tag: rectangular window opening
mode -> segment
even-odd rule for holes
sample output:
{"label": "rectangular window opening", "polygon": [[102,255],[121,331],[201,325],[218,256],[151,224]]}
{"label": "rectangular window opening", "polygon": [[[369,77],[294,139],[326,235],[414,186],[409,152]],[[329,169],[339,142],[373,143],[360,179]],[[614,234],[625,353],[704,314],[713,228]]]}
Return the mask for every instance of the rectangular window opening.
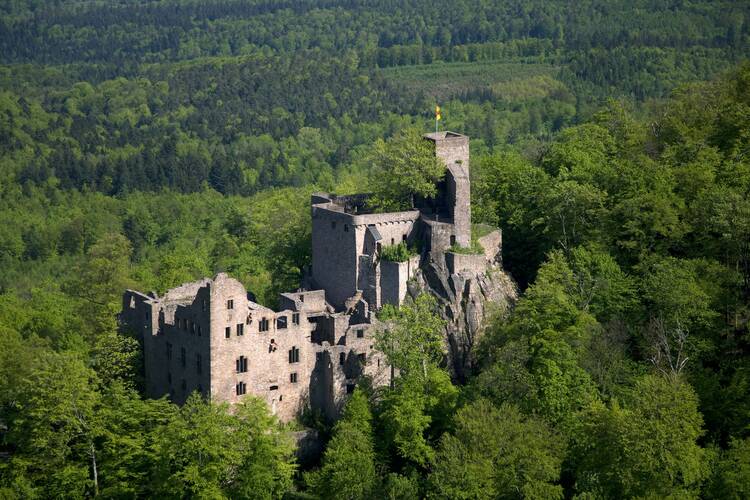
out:
{"label": "rectangular window opening", "polygon": [[248,368],[248,359],[244,356],[240,356],[236,361],[236,372],[239,373],[243,373],[247,372]]}
{"label": "rectangular window opening", "polygon": [[295,363],[299,362],[299,357],[300,351],[298,347],[294,346],[288,352],[288,357],[289,363]]}
{"label": "rectangular window opening", "polygon": [[276,328],[279,329],[286,329],[287,327],[287,322],[288,320],[286,316],[279,316],[281,317],[277,317],[276,324]]}
{"label": "rectangular window opening", "polygon": [[233,309],[234,307],[234,301],[231,299],[227,301],[227,309]]}
{"label": "rectangular window opening", "polygon": [[236,384],[236,395],[245,395],[246,393],[246,384],[241,381]]}
{"label": "rectangular window opening", "polygon": [[228,339],[231,337],[231,327],[226,327],[225,330],[225,338]]}
{"label": "rectangular window opening", "polygon": [[236,327],[237,336],[243,336],[244,334],[244,324],[240,323],[241,324],[237,324]]}

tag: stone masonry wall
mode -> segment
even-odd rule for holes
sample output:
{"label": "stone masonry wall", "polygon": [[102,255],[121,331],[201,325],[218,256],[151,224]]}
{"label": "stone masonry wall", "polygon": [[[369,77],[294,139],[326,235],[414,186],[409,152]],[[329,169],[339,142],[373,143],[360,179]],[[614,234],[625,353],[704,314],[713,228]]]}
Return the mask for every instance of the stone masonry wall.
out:
{"label": "stone masonry wall", "polygon": [[383,304],[400,305],[407,293],[407,280],[411,278],[418,268],[419,264],[419,256],[415,256],[404,262],[398,262],[380,261],[381,270],[380,283]]}
{"label": "stone masonry wall", "polygon": [[209,395],[210,374],[209,316],[207,309],[207,289],[202,288],[192,300],[183,300],[179,302],[171,302],[165,299],[152,301],[152,314],[156,319],[156,326],[149,335],[144,335],[144,355],[147,395],[157,398],[167,395],[178,404],[184,403],[191,392],[196,391],[204,395]]}
{"label": "stone masonry wall", "polygon": [[355,229],[352,221],[353,217],[345,213],[313,207],[312,220],[312,275],[316,286],[325,290],[327,301],[338,308],[343,306],[344,301],[356,292],[358,271]]}
{"label": "stone masonry wall", "polygon": [[436,155],[445,161],[449,171],[446,181],[447,181],[450,214],[454,222],[456,240],[459,245],[467,247],[470,245],[471,231],[470,182],[469,174],[470,170],[469,137],[449,132],[439,132],[435,134],[426,134],[425,138],[434,142]]}
{"label": "stone masonry wall", "polygon": [[[244,287],[236,280],[226,277],[215,279],[211,295],[211,310],[213,319],[211,325],[211,393],[213,399],[235,403],[241,401],[243,395],[238,395],[236,388],[239,382],[246,384],[247,393],[264,398],[273,412],[283,420],[291,420],[305,404],[309,389],[310,374],[314,363],[314,353],[311,341],[311,326],[305,313],[296,313],[291,310],[276,312],[248,301]],[[247,372],[238,373],[236,367],[240,356],[247,358]],[[294,348],[299,351],[299,360],[290,364],[289,351]],[[293,314],[299,314],[299,323],[293,321]],[[233,300],[232,309],[226,307],[229,300]],[[261,332],[261,324],[267,324],[267,330]],[[238,325],[242,325],[242,335],[238,335]],[[230,329],[230,336],[226,338],[226,328]],[[296,383],[290,377],[296,373]]]}

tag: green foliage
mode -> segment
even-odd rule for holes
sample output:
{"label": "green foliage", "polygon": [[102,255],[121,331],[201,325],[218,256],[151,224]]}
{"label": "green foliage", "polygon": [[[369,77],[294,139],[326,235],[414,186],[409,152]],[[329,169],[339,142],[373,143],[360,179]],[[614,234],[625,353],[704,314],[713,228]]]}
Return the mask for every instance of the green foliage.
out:
{"label": "green foliage", "polygon": [[117,333],[104,333],[98,337],[92,353],[92,366],[105,386],[117,380],[132,389],[143,385],[141,380],[142,350],[140,343],[135,338]]}
{"label": "green foliage", "polygon": [[707,489],[707,498],[716,499],[726,499],[737,500],[747,497],[750,493],[750,439],[746,438],[742,440],[733,440],[728,450],[722,452],[715,466],[712,478]]}
{"label": "green foliage", "polygon": [[457,400],[458,390],[451,382],[447,372],[433,366],[427,368],[426,373],[403,374],[397,381],[394,389],[384,394],[378,415],[381,425],[381,448],[385,448],[392,459],[394,466],[427,468],[433,461],[435,454],[434,446],[439,436],[449,427]]}
{"label": "green foliage", "polygon": [[81,267],[67,286],[67,293],[82,299],[81,314],[90,318],[96,331],[113,331],[116,326],[115,322],[116,316],[121,308],[121,298],[123,291],[132,285],[128,277],[129,273],[131,246],[128,240],[120,234],[107,234],[88,250],[85,263]]}
{"label": "green foliage", "polygon": [[441,438],[434,468],[428,479],[436,497],[462,499],[499,498],[563,498],[562,486],[555,484],[559,479],[564,450],[560,437],[552,433],[542,421],[532,417],[524,417],[515,407],[506,405],[496,408],[485,400],[478,400],[459,410],[454,419],[454,431],[446,434]]}
{"label": "green foliage", "polygon": [[12,411],[5,411],[11,431],[6,438],[15,447],[11,459],[4,464],[2,486],[20,496],[43,498],[56,495],[71,497],[96,496],[139,496],[182,497],[187,491],[219,497],[255,496],[263,498],[280,498],[290,487],[294,467],[291,441],[279,428],[263,403],[249,399],[231,415],[226,408],[208,403],[195,396],[180,410],[163,400],[145,400],[118,381],[113,381],[101,392],[95,373],[80,360],[67,354],[44,353],[37,358],[36,365],[19,386],[22,390],[13,402]]}
{"label": "green foliage", "polygon": [[437,194],[436,184],[445,176],[446,166],[443,161],[437,158],[431,143],[422,138],[420,129],[407,129],[386,141],[378,140],[373,147],[371,160],[372,182],[374,193],[371,203],[378,208],[385,211],[408,210],[413,208],[414,195],[426,198],[433,197]]}
{"label": "green foliage", "polygon": [[377,490],[378,479],[375,466],[375,456],[371,423],[372,417],[366,396],[361,390],[356,390],[347,403],[342,417],[335,425],[332,438],[327,445],[323,458],[322,468],[306,475],[306,481],[313,492],[321,498],[330,498],[367,499],[373,497]]}
{"label": "green foliage", "polygon": [[[502,358],[511,353],[522,356],[523,362],[480,374],[480,387],[495,385],[494,376],[511,377],[506,383],[520,377],[528,382],[524,386],[525,393],[513,390],[521,399],[513,402],[525,408],[534,408],[556,425],[569,425],[572,421],[574,413],[598,397],[590,376],[579,363],[581,349],[597,331],[597,323],[592,316],[579,308],[576,297],[571,295],[565,284],[573,281],[572,273],[560,252],[550,255],[550,261],[541,268],[535,284],[528,289],[524,297],[519,301],[509,322],[490,333],[487,342],[499,351],[490,354],[493,364],[495,356]],[[520,371],[515,374],[505,374],[506,370],[512,368]],[[501,387],[490,391],[505,390]]]}
{"label": "green foliage", "polygon": [[434,297],[423,292],[414,301],[407,301],[398,308],[390,305],[384,306],[378,316],[385,324],[376,335],[376,348],[385,354],[390,365],[404,372],[411,372],[422,371],[426,377],[426,365],[438,362],[442,357],[442,329],[444,322],[436,313],[437,302]]}
{"label": "green foliage", "polygon": [[414,250],[410,249],[405,242],[402,242],[397,244],[384,247],[383,248],[380,254],[381,259],[392,262],[405,262],[417,254]]}
{"label": "green foliage", "polygon": [[160,497],[181,498],[185,496],[204,496],[222,498],[253,496],[260,498],[280,498],[291,485],[291,478],[295,468],[293,463],[291,443],[279,428],[275,419],[262,401],[249,397],[241,404],[234,415],[229,413],[227,407],[215,405],[204,401],[197,394],[193,394],[175,417],[159,431],[155,444],[154,493]]}
{"label": "green foliage", "polygon": [[546,192],[552,182],[549,175],[543,170],[533,166],[519,154],[514,152],[504,152],[472,162],[472,212],[475,219],[486,223],[498,225],[503,229],[503,238],[504,264],[523,286],[533,279],[534,273],[543,260],[551,245],[547,237],[537,230],[543,217],[541,205],[542,194]]}
{"label": "green foliage", "polygon": [[95,375],[82,361],[72,356],[48,353],[37,359],[36,363],[40,368],[34,370],[22,381],[17,415],[13,422],[10,439],[17,447],[17,452],[5,466],[8,483],[17,493],[41,497],[60,495],[72,497],[82,497],[95,491],[96,485],[92,482],[90,473],[96,454],[96,441],[103,429],[97,412],[101,397],[94,387]]}
{"label": "green foliage", "polygon": [[708,474],[707,453],[696,443],[702,434],[702,421],[695,392],[686,383],[649,375],[637,379],[622,406],[615,402],[608,408],[598,402],[588,408],[582,417],[580,428],[577,432],[575,456],[577,471],[576,489],[581,492],[588,492],[608,498],[673,496],[687,498],[696,498],[702,481]]}

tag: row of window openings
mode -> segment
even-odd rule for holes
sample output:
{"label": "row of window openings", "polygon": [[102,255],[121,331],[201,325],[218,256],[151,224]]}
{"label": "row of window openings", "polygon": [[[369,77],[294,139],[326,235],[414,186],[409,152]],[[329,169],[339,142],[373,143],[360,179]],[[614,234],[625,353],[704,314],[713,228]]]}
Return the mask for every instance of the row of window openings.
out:
{"label": "row of window openings", "polygon": [[182,319],[177,319],[177,327],[185,331],[189,331],[191,335],[195,335],[197,333],[198,336],[202,336],[202,329],[200,324],[198,324],[194,321],[189,320],[184,318]]}
{"label": "row of window openings", "polygon": [[[241,356],[236,361],[236,373],[243,373],[248,371],[248,358]],[[288,359],[289,363],[298,363],[300,360],[300,349],[294,345],[288,352]],[[196,354],[195,360],[196,372],[201,375],[202,372],[202,358],[201,354]],[[185,348],[181,348],[180,357],[180,362],[182,367],[185,368],[187,363],[187,354]],[[172,343],[166,343],[166,353],[168,361],[172,359]]]}
{"label": "row of window openings", "polygon": [[[181,389],[183,393],[187,392],[187,383],[185,379],[181,379]],[[170,392],[171,394],[172,378],[172,374],[168,372],[168,383],[170,387]],[[203,392],[202,384],[198,384],[196,388],[196,389],[201,395]]]}
{"label": "row of window openings", "polygon": [[[245,356],[241,356],[236,359],[236,373],[244,373],[248,371],[248,360]],[[288,352],[288,360],[290,364],[297,363],[300,361],[300,349],[294,345]]]}
{"label": "row of window openings", "polygon": [[[267,332],[270,328],[270,321],[266,318],[262,318],[259,322],[259,332]],[[281,316],[276,319],[276,329],[287,329],[287,316]],[[244,324],[241,323],[236,325],[236,336],[244,336]],[[299,313],[292,313],[292,321],[294,325],[299,325],[300,318]],[[225,329],[225,338],[231,338],[231,327],[227,326]]]}
{"label": "row of window openings", "polygon": [[[230,299],[228,300],[227,301],[227,309],[234,309],[234,299]],[[207,308],[208,310],[206,299],[201,300],[201,310],[206,311]],[[131,308],[135,308],[135,301],[131,299]],[[300,299],[303,303],[306,299],[301,295],[300,294]],[[404,235],[404,240],[406,240],[406,235]]]}
{"label": "row of window openings", "polygon": [[[240,396],[247,394],[247,384],[243,381],[241,381],[236,384],[235,389],[236,395]],[[296,372],[290,374],[290,383],[298,383],[298,376]],[[272,391],[278,390],[278,385],[273,385],[268,389]],[[282,401],[283,396],[279,396],[279,401]]]}
{"label": "row of window openings", "polygon": [[[233,299],[229,299],[228,301],[227,299],[227,309],[234,309],[234,301]],[[301,301],[304,301],[304,297],[300,295]],[[205,309],[205,300],[204,302],[204,311]]]}
{"label": "row of window openings", "polygon": [[[187,364],[187,354],[186,349],[182,346],[180,353],[180,363],[183,368],[185,368]],[[195,361],[196,369],[196,373],[201,374],[202,372],[202,358],[201,354],[196,354]],[[172,347],[173,347],[171,343],[166,343],[166,355],[168,360],[172,360]]]}

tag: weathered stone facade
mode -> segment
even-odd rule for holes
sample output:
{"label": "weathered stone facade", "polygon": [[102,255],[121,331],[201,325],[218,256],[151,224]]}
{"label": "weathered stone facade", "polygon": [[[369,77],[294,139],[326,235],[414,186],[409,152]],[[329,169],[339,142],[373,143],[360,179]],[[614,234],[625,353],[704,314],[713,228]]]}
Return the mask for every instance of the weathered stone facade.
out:
{"label": "weathered stone facade", "polygon": [[[321,193],[312,195],[312,268],[300,291],[281,294],[278,313],[254,302],[240,282],[220,272],[216,277],[182,285],[160,296],[129,290],[124,294],[120,323],[143,337],[147,394],[152,397],[168,396],[181,405],[194,390],[213,400],[237,403],[246,393],[262,397],[282,420],[290,420],[308,406],[335,418],[346,396],[364,374],[376,385],[389,383],[391,372],[382,354],[374,350],[375,312],[385,304],[399,304],[418,287],[437,296],[446,320],[446,351],[460,376],[484,315],[484,307],[476,301],[512,298],[508,293],[498,294],[491,273],[499,273],[500,234],[498,230],[480,240],[486,252],[477,256],[449,252],[453,245],[468,247],[471,243],[469,162],[469,138],[449,131],[425,135],[425,139],[433,142],[436,155],[445,161],[448,170],[435,199],[418,200],[414,210],[391,213],[368,213],[367,195],[338,196]],[[381,259],[382,248],[404,242],[421,248],[421,252],[404,262],[391,262]]]}
{"label": "weathered stone facade", "polygon": [[265,398],[273,412],[283,420],[290,420],[305,407],[317,408],[332,418],[336,415],[347,392],[351,392],[359,377],[368,374],[376,384],[388,383],[389,371],[381,354],[373,349],[371,322],[360,314],[335,313],[324,301],[322,290],[283,294],[281,302],[282,311],[275,312],[252,301],[241,283],[221,272],[214,278],[186,284],[161,296],[128,290],[124,295],[121,323],[140,332],[144,341],[146,392],[149,397],[169,396],[172,401],[181,405],[194,390],[213,400],[236,403],[247,393]]}
{"label": "weathered stone facade", "polygon": [[327,301],[337,308],[342,307],[345,301],[359,293],[374,310],[387,303],[397,304],[406,296],[403,292],[392,293],[393,287],[397,288],[416,272],[416,266],[405,266],[395,271],[392,266],[386,270],[379,258],[381,248],[404,242],[412,246],[420,241],[423,254],[447,251],[454,244],[465,247],[471,245],[471,222],[469,166],[469,137],[451,132],[425,134],[424,138],[434,144],[435,154],[445,162],[447,167],[446,177],[438,186],[437,197],[427,200],[417,200],[415,210],[387,213],[368,213],[367,195],[338,196],[319,192],[312,196],[312,268],[308,286],[325,290]]}

